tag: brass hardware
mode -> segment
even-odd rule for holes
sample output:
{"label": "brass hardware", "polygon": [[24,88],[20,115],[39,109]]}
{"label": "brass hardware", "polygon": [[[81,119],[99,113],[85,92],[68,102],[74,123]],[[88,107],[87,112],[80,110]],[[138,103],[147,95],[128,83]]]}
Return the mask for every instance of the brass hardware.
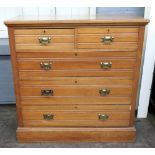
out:
{"label": "brass hardware", "polygon": [[38,39],[40,44],[42,45],[46,45],[50,43],[51,43],[51,37],[39,37]]}
{"label": "brass hardware", "polygon": [[52,67],[52,63],[50,62],[41,62],[40,65],[41,68],[45,70],[50,70]]}
{"label": "brass hardware", "polygon": [[114,38],[115,37],[109,36],[105,36],[101,38],[102,42],[105,44],[111,44],[113,42]]}
{"label": "brass hardware", "polygon": [[100,89],[99,92],[101,96],[106,96],[110,94],[110,89]]}
{"label": "brass hardware", "polygon": [[53,92],[54,94],[53,90],[41,90],[41,95],[44,96],[53,96]]}
{"label": "brass hardware", "polygon": [[98,116],[99,120],[104,121],[108,119],[110,117],[108,115],[104,114],[99,114]]}
{"label": "brass hardware", "polygon": [[46,120],[53,120],[54,119],[54,115],[52,114],[43,114],[43,119]]}
{"label": "brass hardware", "polygon": [[112,62],[101,62],[100,65],[102,69],[110,69],[112,66]]}

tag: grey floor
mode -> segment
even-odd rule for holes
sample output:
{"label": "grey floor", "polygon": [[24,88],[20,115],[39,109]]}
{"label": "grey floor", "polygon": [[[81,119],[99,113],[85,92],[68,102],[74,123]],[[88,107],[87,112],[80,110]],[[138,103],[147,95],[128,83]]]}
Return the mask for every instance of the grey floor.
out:
{"label": "grey floor", "polygon": [[113,147],[120,148],[120,147],[127,148],[142,148],[142,147],[146,148],[151,147],[155,147],[155,116],[149,114],[147,119],[140,119],[136,121],[137,134],[137,138],[135,143],[90,143],[86,142],[70,143],[58,143],[54,142],[48,143],[18,143],[16,140],[15,132],[17,127],[16,114],[16,110],[14,105],[0,105],[0,148],[39,148],[37,147],[46,148],[115,148]]}

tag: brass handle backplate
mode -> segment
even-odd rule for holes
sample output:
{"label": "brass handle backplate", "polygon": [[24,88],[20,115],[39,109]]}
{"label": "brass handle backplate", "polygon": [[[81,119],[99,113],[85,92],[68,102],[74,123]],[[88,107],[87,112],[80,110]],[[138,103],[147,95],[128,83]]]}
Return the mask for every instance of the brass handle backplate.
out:
{"label": "brass handle backplate", "polygon": [[104,121],[108,119],[110,117],[108,115],[104,114],[99,114],[98,116],[99,120]]}
{"label": "brass handle backplate", "polygon": [[102,69],[110,69],[112,66],[112,62],[101,62],[100,65]]}
{"label": "brass handle backplate", "polygon": [[50,90],[41,90],[41,95],[44,96],[53,96],[54,93],[53,90],[49,89]]}
{"label": "brass handle backplate", "polygon": [[47,44],[51,43],[51,37],[47,37],[43,36],[45,37],[39,37],[38,39],[40,44],[43,45],[49,45]]}
{"label": "brass handle backplate", "polygon": [[43,114],[43,119],[46,120],[53,120],[54,119],[54,115],[52,114]]}
{"label": "brass handle backplate", "polygon": [[41,68],[45,70],[50,70],[52,67],[52,63],[50,62],[41,62],[40,65]]}
{"label": "brass handle backplate", "polygon": [[110,89],[100,89],[99,92],[101,96],[106,96],[110,94]]}
{"label": "brass handle backplate", "polygon": [[103,36],[101,39],[102,43],[107,44],[111,44],[113,42],[114,38],[113,36]]}

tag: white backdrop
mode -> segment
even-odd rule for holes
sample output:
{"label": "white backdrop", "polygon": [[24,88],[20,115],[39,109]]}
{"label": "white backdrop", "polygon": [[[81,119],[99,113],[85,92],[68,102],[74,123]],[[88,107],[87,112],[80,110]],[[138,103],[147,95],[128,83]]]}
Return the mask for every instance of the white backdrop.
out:
{"label": "white backdrop", "polygon": [[35,16],[47,15],[53,17],[53,18],[61,16],[65,13],[68,17],[72,16],[79,16],[80,14],[80,17],[87,18],[95,15],[96,13],[96,7],[13,7],[0,7],[0,38],[6,38],[8,37],[7,33],[7,29],[5,25],[3,24],[4,22],[4,20],[8,19],[21,15],[37,15]]}

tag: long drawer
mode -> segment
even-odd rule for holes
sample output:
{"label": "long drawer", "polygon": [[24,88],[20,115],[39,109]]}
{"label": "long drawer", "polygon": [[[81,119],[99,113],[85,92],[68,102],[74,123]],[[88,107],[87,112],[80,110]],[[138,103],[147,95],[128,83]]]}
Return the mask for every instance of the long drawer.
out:
{"label": "long drawer", "polygon": [[53,77],[85,77],[122,77],[129,79],[133,79],[134,77],[134,70],[125,69],[123,70],[106,70],[104,71],[100,69],[101,70],[57,70],[47,71],[43,71],[27,70],[19,71],[19,79],[22,80],[50,80],[52,76]]}
{"label": "long drawer", "polygon": [[122,85],[127,85],[131,86],[133,82],[132,79],[128,79],[119,77],[120,78],[115,77],[117,78],[111,77],[52,77],[48,80],[44,79],[40,80],[23,80],[19,81],[19,82],[21,86],[28,85],[47,85],[45,86],[52,85],[119,85],[117,86]]}
{"label": "long drawer", "polygon": [[112,58],[101,58],[81,59],[53,59],[47,58],[49,59],[32,59],[34,60],[28,59],[22,59],[18,60],[18,66],[19,70],[47,70],[45,71],[54,70],[87,70],[96,69],[100,70],[115,69],[134,69],[135,63],[136,62],[135,59],[122,59],[116,58],[118,59]]}
{"label": "long drawer", "polygon": [[[59,111],[54,109],[53,108],[52,106],[48,107],[44,106],[43,108],[41,107],[35,107],[33,106],[32,108],[28,107],[23,107],[22,112],[24,124],[26,126],[127,126],[129,125],[130,111],[129,109],[124,109],[124,111],[120,110],[118,108],[117,112],[112,110],[114,107],[111,109],[110,105],[108,109],[103,109],[107,107],[102,106],[100,110],[94,110],[96,109],[90,110],[74,110],[70,111],[66,110]],[[120,109],[122,108],[126,108],[124,106],[120,106]],[[78,106],[75,107],[78,108]]]}
{"label": "long drawer", "polygon": [[94,86],[90,85],[78,86],[66,86],[62,85],[56,86],[58,85],[53,85],[51,86],[32,86],[34,87],[24,86],[20,87],[20,92],[21,96],[42,96],[46,97],[53,96],[81,96],[85,97],[94,96],[98,97],[101,96],[105,97],[108,96],[131,96],[132,92],[132,86],[106,86],[102,85],[98,86],[99,85]]}
{"label": "long drawer", "polygon": [[22,51],[18,51],[16,54],[18,59],[19,58],[87,58],[91,57],[96,58],[101,57],[99,58],[110,57],[124,57],[135,58],[136,56],[136,51],[129,51],[129,48],[126,52],[125,50],[121,51],[122,50],[116,51],[112,51],[96,50],[92,50],[88,49],[90,50],[76,50],[70,51],[72,50],[65,51],[63,50],[59,51],[55,51],[49,50],[48,52],[43,50],[41,51],[36,50],[26,51],[28,50]]}
{"label": "long drawer", "polygon": [[65,105],[95,105],[93,104],[102,105],[106,105],[104,104],[113,105],[130,105],[131,103],[131,97],[121,97],[117,96],[113,97],[105,96],[107,97],[98,97],[92,96],[86,97],[72,96],[66,97],[68,96],[61,96],[57,97],[53,96],[52,97],[32,96],[21,96],[21,105],[39,105],[43,106],[48,105],[60,105],[58,104]]}

